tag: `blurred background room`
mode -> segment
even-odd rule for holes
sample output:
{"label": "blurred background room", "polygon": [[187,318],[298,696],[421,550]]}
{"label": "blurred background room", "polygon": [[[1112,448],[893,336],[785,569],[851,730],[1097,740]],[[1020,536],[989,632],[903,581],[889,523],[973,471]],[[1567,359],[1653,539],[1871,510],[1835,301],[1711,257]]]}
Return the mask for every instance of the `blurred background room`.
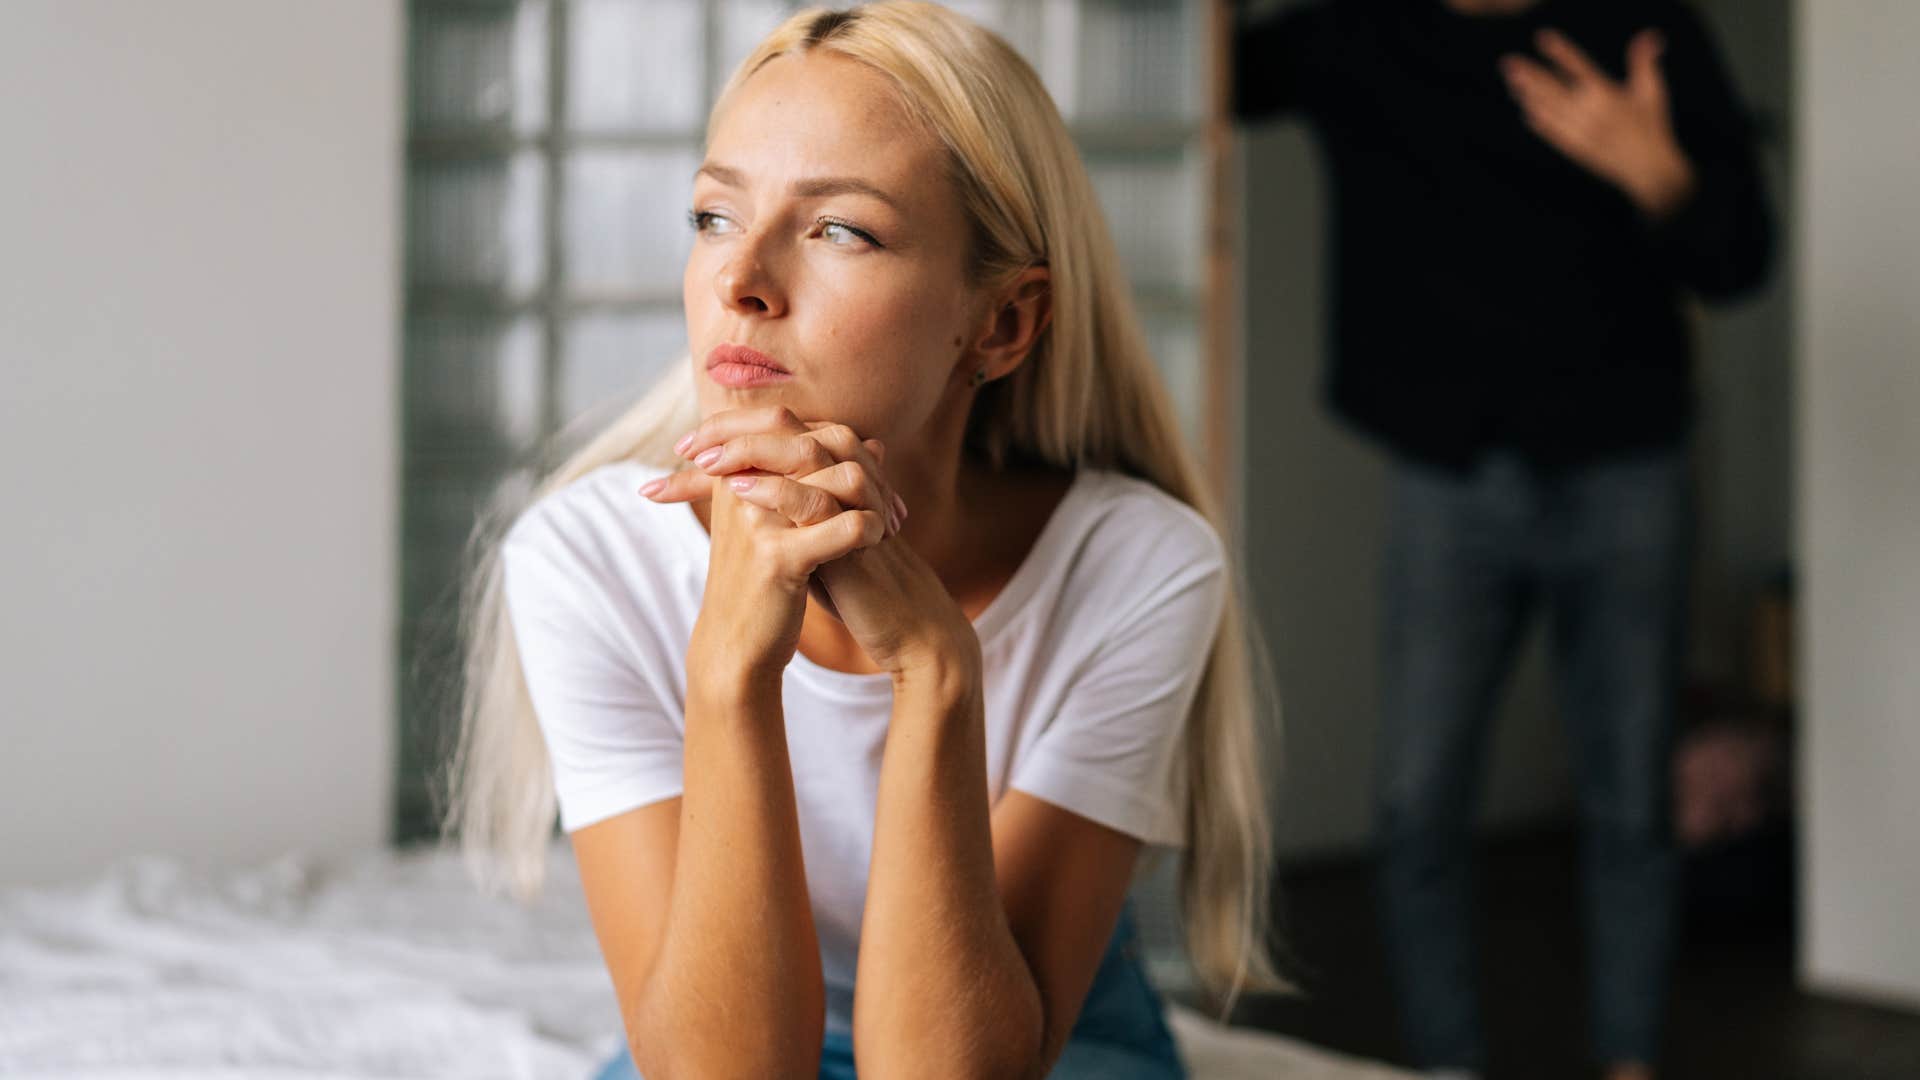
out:
{"label": "blurred background room", "polygon": [[[475,893],[435,833],[456,714],[453,619],[476,516],[524,497],[535,479],[685,354],[679,278],[691,235],[683,222],[708,108],[734,63],[798,4],[756,0],[6,0],[0,17],[0,479],[8,527],[0,536],[0,1074],[81,1075],[164,1065],[197,1075],[582,1076],[618,1035],[618,1018],[559,835],[548,892],[530,909]],[[1674,779],[1684,914],[1664,1076],[1892,1080],[1920,1070],[1920,782],[1920,142],[1912,123],[1920,7],[1902,0],[1694,0],[1750,112],[1779,241],[1768,282],[1733,305],[1694,308],[1701,410],[1691,468],[1699,515]],[[1283,705],[1266,741],[1285,955],[1304,995],[1243,1000],[1228,1027],[1183,1012],[1175,1028],[1199,1076],[1406,1076],[1368,875],[1385,485],[1382,458],[1323,407],[1329,180],[1302,125],[1238,126],[1229,114],[1230,5],[1202,0],[953,0],[1018,46],[1052,90],[1091,170],[1168,387],[1230,510]],[[1537,626],[1504,688],[1476,821],[1484,986],[1495,1077],[1585,1076],[1575,781]],[[1169,879],[1140,886],[1151,973],[1176,1001],[1191,1003]]]}

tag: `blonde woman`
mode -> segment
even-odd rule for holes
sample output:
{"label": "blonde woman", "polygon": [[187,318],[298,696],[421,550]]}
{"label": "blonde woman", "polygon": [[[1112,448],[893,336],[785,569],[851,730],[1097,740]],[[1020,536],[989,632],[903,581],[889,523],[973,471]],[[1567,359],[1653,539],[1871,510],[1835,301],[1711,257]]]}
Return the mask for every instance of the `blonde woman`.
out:
{"label": "blonde woman", "polygon": [[1280,986],[1264,947],[1269,846],[1238,578],[1149,356],[1083,165],[1038,77],[1000,38],[934,4],[889,3],[793,15],[742,64],[716,102],[694,191],[683,298],[691,356],[544,483],[472,580],[464,728],[447,827],[522,894],[534,889],[558,804],[625,1024],[629,1050],[607,1063],[604,1077],[851,1076],[890,1077],[1182,1077],[1183,1068],[1138,960],[1127,894],[1149,845],[1181,849],[1182,909],[1195,968],[1224,1010],[1243,989]]}

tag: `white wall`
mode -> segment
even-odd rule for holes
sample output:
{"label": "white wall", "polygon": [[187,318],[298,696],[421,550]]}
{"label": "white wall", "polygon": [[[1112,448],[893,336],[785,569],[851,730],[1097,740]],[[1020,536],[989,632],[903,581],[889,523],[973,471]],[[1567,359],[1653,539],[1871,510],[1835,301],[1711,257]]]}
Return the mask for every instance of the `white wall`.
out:
{"label": "white wall", "polygon": [[1912,832],[1920,817],[1920,283],[1920,138],[1915,137],[1912,108],[1920,89],[1909,46],[1920,37],[1920,6],[1906,0],[1800,3],[1798,17],[1801,245],[1798,354],[1800,547],[1805,565],[1799,658],[1801,667],[1802,973],[1817,988],[1920,1005],[1920,842]]}
{"label": "white wall", "polygon": [[403,17],[398,0],[9,0],[0,48],[0,521],[0,882],[52,881],[86,874],[123,852],[166,852],[205,864],[255,860],[291,849],[335,851],[383,841],[388,821],[396,577],[398,215]]}

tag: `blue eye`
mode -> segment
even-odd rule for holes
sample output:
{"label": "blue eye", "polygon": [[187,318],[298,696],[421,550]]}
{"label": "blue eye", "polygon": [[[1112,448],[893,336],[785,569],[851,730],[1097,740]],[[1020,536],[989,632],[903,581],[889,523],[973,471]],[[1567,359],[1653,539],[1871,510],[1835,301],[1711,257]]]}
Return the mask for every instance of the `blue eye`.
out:
{"label": "blue eye", "polygon": [[[822,235],[828,238],[832,246],[853,246],[855,242],[863,242],[877,248],[882,247],[871,235],[845,222],[827,218],[823,218],[818,220],[822,228]],[[835,229],[840,235],[840,239],[833,238]]]}
{"label": "blue eye", "polygon": [[695,210],[688,213],[688,220],[691,228],[697,233],[708,233],[726,230],[716,230],[709,227],[717,222],[724,222],[731,226],[730,221],[723,216],[712,212]]}

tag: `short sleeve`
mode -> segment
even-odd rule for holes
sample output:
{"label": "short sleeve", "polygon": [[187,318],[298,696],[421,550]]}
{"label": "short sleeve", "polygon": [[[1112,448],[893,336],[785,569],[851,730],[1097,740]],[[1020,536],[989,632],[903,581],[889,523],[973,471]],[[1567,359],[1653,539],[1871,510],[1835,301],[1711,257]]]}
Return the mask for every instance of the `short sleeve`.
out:
{"label": "short sleeve", "polygon": [[683,737],[671,711],[671,699],[644,678],[611,620],[610,608],[594,594],[605,586],[569,552],[554,552],[547,536],[529,541],[510,535],[501,547],[502,585],[525,683],[549,751],[562,828],[568,832],[616,814],[682,793]]}
{"label": "short sleeve", "polygon": [[1009,786],[1154,845],[1181,846],[1185,843],[1182,748],[1188,717],[1216,637],[1228,586],[1224,555],[1209,526],[1203,555],[1188,558],[1133,603],[1126,607],[1074,678],[1060,707],[1016,766]]}

